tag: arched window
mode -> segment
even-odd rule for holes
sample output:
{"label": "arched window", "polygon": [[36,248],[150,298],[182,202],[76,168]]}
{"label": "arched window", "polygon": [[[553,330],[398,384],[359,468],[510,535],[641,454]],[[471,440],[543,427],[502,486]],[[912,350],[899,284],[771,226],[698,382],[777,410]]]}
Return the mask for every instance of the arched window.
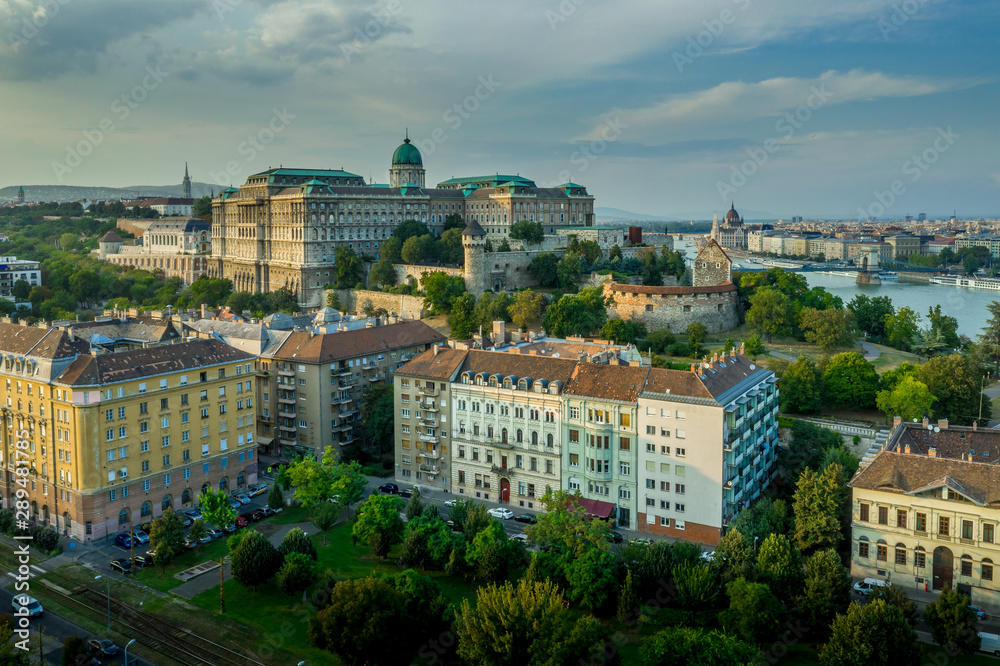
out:
{"label": "arched window", "polygon": [[219,491],[223,491],[227,490],[228,486],[228,479],[226,478],[222,478],[219,482]]}
{"label": "arched window", "polygon": [[501,429],[501,439],[503,443],[506,443],[508,438],[508,432],[506,428]]}
{"label": "arched window", "polygon": [[554,438],[553,436],[550,432],[546,437],[546,444],[549,448],[553,447],[554,443]]}
{"label": "arched window", "polygon": [[144,502],[141,507],[140,513],[142,517],[146,517],[151,515],[151,506],[149,502]]}
{"label": "arched window", "polygon": [[241,472],[240,472],[237,477],[237,485],[238,487],[242,487],[246,483],[245,478],[245,473]]}
{"label": "arched window", "polygon": [[531,437],[531,443],[533,446],[537,446],[538,442],[538,435],[537,431],[533,431]]}
{"label": "arched window", "polygon": [[191,493],[190,489],[185,489],[182,493],[182,504],[186,504],[191,502]]}
{"label": "arched window", "polygon": [[523,433],[521,429],[516,430],[516,442],[518,443],[522,443],[523,441]]}
{"label": "arched window", "polygon": [[494,434],[494,429],[492,425],[487,426],[487,437],[491,439],[493,438]]}
{"label": "arched window", "polygon": [[170,495],[167,495],[163,497],[161,504],[161,510],[166,511],[171,508],[172,504],[172,499]]}
{"label": "arched window", "polygon": [[64,511],[63,518],[63,529],[68,530],[72,527],[72,521],[69,513]]}
{"label": "arched window", "polygon": [[464,421],[461,421],[459,425],[459,433],[461,434],[465,434],[466,432],[466,425]]}
{"label": "arched window", "polygon": [[127,524],[129,521],[129,513],[127,509],[122,509],[119,514],[118,519],[118,525]]}
{"label": "arched window", "polygon": [[474,422],[473,427],[473,436],[478,436],[480,433],[479,424]]}
{"label": "arched window", "polygon": [[205,482],[201,488],[201,494],[204,494],[206,490],[210,489],[211,488],[210,484],[206,483]]}

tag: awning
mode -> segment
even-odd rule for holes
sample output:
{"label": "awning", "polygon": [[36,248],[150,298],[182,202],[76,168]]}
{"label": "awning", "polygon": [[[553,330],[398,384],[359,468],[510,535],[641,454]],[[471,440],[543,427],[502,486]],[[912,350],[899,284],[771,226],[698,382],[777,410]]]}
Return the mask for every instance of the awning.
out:
{"label": "awning", "polygon": [[615,512],[616,506],[612,503],[596,500],[584,498],[575,498],[585,510],[587,515],[593,517],[604,520],[609,519]]}
{"label": "awning", "polygon": [[258,445],[267,446],[271,445],[273,441],[273,437],[263,436],[259,436],[256,438],[256,442]]}

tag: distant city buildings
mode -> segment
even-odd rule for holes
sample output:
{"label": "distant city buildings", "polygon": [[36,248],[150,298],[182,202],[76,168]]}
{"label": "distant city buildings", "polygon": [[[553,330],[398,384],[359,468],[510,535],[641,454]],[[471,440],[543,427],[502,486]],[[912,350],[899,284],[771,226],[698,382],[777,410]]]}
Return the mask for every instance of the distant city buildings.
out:
{"label": "distant city buildings", "polygon": [[206,273],[211,249],[211,223],[198,218],[156,220],[150,223],[132,245],[128,245],[112,230],[99,240],[98,256],[108,262],[149,271],[160,269],[166,278],[178,277],[188,285]]}
{"label": "distant city buildings", "polygon": [[21,279],[25,281],[32,287],[41,285],[40,263],[36,261],[20,260],[14,256],[0,256],[0,296],[11,298],[14,283]]}

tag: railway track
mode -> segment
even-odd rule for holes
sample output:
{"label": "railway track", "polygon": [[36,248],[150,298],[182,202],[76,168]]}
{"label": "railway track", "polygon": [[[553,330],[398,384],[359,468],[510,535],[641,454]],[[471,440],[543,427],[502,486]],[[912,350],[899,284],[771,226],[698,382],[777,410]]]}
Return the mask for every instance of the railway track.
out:
{"label": "railway track", "polygon": [[[267,666],[260,661],[203,637],[162,617],[148,613],[111,597],[111,612],[120,625],[136,636],[141,636],[143,643],[164,655],[186,666]],[[104,615],[107,611],[108,598],[106,592],[83,585],[52,572],[47,577],[68,590],[69,595],[48,587],[49,592],[58,597],[71,607],[82,607],[97,615]]]}

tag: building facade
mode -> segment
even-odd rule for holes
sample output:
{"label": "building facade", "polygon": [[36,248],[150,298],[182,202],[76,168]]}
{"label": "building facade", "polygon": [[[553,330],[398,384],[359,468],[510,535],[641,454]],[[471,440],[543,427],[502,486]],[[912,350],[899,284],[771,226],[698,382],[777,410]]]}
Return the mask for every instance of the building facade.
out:
{"label": "building facade", "polygon": [[32,287],[41,285],[40,268],[39,261],[20,260],[13,256],[0,257],[0,296],[10,297],[14,283],[21,279],[25,281]]}
{"label": "building facade", "polygon": [[211,224],[199,218],[189,218],[181,220],[164,220],[152,222],[134,245],[126,245],[113,231],[109,231],[99,242],[98,256],[111,263],[149,271],[162,270],[166,278],[179,278],[189,285],[207,272],[211,250]]}
{"label": "building facade", "polygon": [[14,449],[18,432],[27,434],[30,473],[28,489],[32,518],[85,541],[108,537],[159,516],[163,511],[192,505],[204,487],[235,488],[257,480],[254,433],[255,358],[213,339],[109,353],[90,345],[68,331],[0,324],[0,344],[5,354],[7,432],[1,461],[7,469],[2,492],[7,507],[13,494]]}
{"label": "building facade", "polygon": [[1000,526],[1000,464],[1000,431],[952,426],[945,422],[902,423],[897,417],[892,432],[881,453],[851,480],[852,497],[851,560],[853,576],[884,579],[907,590],[938,591],[951,587],[970,596],[974,604],[985,605],[1000,602],[1000,585],[997,581],[996,563],[1000,561],[998,530]]}

